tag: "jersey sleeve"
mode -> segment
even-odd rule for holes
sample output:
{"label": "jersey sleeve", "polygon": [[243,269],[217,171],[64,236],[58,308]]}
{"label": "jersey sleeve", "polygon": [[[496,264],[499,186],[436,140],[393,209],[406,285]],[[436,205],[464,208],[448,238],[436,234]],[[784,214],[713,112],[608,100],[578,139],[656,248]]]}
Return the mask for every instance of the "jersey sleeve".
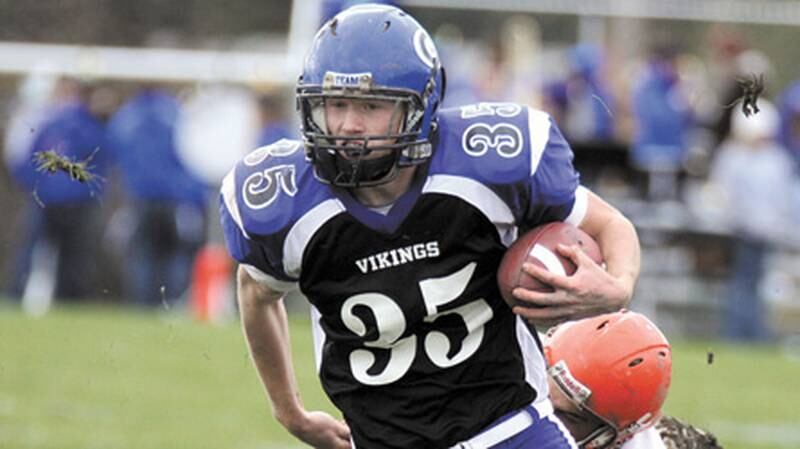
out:
{"label": "jersey sleeve", "polygon": [[549,221],[565,221],[577,226],[583,219],[588,201],[588,191],[579,184],[579,175],[573,164],[574,155],[570,146],[550,116],[543,112],[530,109],[529,114],[529,131],[531,135],[531,172],[528,184],[530,199],[524,214],[522,226],[532,226]]}
{"label": "jersey sleeve", "polygon": [[254,279],[267,285],[273,290],[283,292],[291,291],[297,289],[297,279],[286,274],[284,270],[278,240],[267,236],[251,236],[245,228],[236,195],[236,167],[223,180],[220,197],[220,214],[222,228],[227,249],[231,256],[241,264]]}
{"label": "jersey sleeve", "polygon": [[573,165],[573,151],[549,114],[543,111],[513,103],[480,103],[443,110],[440,114],[437,148],[431,170],[436,175],[444,174],[474,181],[488,188],[505,203],[513,222],[505,224],[517,226],[525,230],[549,221],[565,221],[577,225],[581,223],[586,210],[587,191],[579,185],[579,176]]}

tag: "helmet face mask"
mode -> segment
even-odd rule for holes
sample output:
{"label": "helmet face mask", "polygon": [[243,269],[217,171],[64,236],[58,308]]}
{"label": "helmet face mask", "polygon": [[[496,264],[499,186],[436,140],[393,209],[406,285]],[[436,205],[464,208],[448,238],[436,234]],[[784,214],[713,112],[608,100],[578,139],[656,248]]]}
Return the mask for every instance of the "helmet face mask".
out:
{"label": "helmet face mask", "polygon": [[[383,184],[394,179],[402,168],[423,163],[433,154],[429,138],[435,122],[435,113],[443,93],[443,72],[430,37],[412,17],[394,7],[373,5],[349,8],[333,18],[317,32],[297,87],[297,101],[307,158],[314,167],[314,174],[320,181],[340,187],[353,188]],[[384,129],[360,133],[342,133],[328,125],[327,107],[340,101],[393,104],[392,114]]]}
{"label": "helmet face mask", "polygon": [[[315,175],[322,180],[340,187],[358,187],[382,184],[395,178],[406,160],[400,160],[404,150],[410,146],[417,144],[414,133],[405,131],[409,123],[413,126],[415,117],[410,117],[406,111],[412,110],[413,101],[408,97],[374,94],[349,93],[341,90],[332,90],[318,93],[305,93],[299,96],[304,124],[304,135],[307,157],[315,167]],[[360,105],[373,105],[377,102],[390,103],[391,115],[382,127],[382,131],[356,135],[340,133],[331,128],[327,110],[342,102]]]}
{"label": "helmet face mask", "polygon": [[[587,421],[594,422],[596,427],[585,434],[577,435],[573,434],[576,440],[578,447],[586,449],[603,449],[611,446],[618,438],[619,430],[613,423],[596,414],[588,405],[592,392],[589,388],[576,379],[570,372],[566,363],[562,360],[549,368],[548,373],[553,382],[566,399],[579,411],[579,415]],[[582,427],[587,426],[584,421]]]}
{"label": "helmet face mask", "polygon": [[619,432],[614,426],[608,423],[606,423],[588,435],[580,441],[576,442],[579,447],[586,449],[604,449],[614,447],[619,444],[618,438]]}

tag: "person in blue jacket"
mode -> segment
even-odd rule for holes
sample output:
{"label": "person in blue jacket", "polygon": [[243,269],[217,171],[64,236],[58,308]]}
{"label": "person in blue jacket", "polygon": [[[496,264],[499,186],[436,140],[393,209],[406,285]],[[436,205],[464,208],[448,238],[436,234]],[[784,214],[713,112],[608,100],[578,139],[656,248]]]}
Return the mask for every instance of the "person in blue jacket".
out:
{"label": "person in blue jacket", "polygon": [[689,103],[680,83],[675,50],[670,48],[660,48],[655,50],[641,77],[635,84],[632,97],[634,118],[636,129],[631,148],[631,158],[633,165],[648,174],[647,196],[654,199],[661,199],[673,197],[677,194],[677,185],[676,178],[681,169],[689,143],[689,135],[694,123],[694,117]]}
{"label": "person in blue jacket", "polygon": [[114,149],[133,220],[133,231],[127,247],[125,267],[122,271],[125,295],[141,306],[160,306],[164,300],[171,302],[180,297],[188,287],[195,254],[205,240],[205,220],[207,193],[206,185],[189,172],[178,157],[174,141],[175,125],[180,113],[180,104],[172,94],[148,85],[134,95],[114,115],[108,124],[108,140]]}
{"label": "person in blue jacket", "polygon": [[569,74],[562,80],[558,80],[547,85],[545,89],[545,98],[553,112],[563,120],[565,136],[574,141],[606,141],[614,139],[614,121],[611,112],[615,109],[613,100],[601,74],[602,62],[602,51],[596,46],[584,43],[572,47],[568,52]]}
{"label": "person in blue jacket", "polygon": [[[78,299],[99,296],[100,292],[94,292],[98,260],[96,236],[100,229],[100,197],[103,191],[105,174],[111,159],[104,138],[104,124],[90,110],[87,104],[92,88],[83,81],[63,77],[57,83],[55,95],[57,99],[45,114],[43,119],[31,132],[35,134],[24,158],[10,168],[11,175],[28,195],[25,232],[20,241],[9,289],[9,295],[20,298],[24,293],[32,267],[32,256],[36,247],[42,244],[48,245],[55,251],[56,259],[54,297],[61,299]],[[49,153],[70,164],[84,162],[90,175],[87,179],[77,179],[65,170],[43,171],[41,155]]]}

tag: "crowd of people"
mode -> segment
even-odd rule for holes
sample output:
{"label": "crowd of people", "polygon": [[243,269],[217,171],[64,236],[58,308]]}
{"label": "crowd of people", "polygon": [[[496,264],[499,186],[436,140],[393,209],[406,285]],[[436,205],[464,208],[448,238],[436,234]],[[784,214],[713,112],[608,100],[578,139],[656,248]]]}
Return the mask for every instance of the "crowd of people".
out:
{"label": "crowd of people", "polygon": [[[24,84],[6,131],[5,160],[9,174],[26,196],[25,219],[20,228],[18,244],[5,277],[5,294],[11,298],[50,297],[61,301],[96,300],[104,296],[120,297],[131,303],[144,307],[168,306],[185,299],[196,255],[207,241],[209,210],[216,186],[192,170],[181,153],[176,135],[181,124],[183,105],[178,92],[166,85],[140,84],[121,103],[108,99],[108,90],[90,81],[69,77],[47,77],[37,74]],[[266,94],[261,97],[259,135],[248,145],[254,147],[291,135],[291,127],[275,113],[277,99]],[[102,278],[117,272],[102,265],[111,257],[118,258],[120,291],[111,292]],[[111,205],[105,201],[115,188],[121,192]]]}

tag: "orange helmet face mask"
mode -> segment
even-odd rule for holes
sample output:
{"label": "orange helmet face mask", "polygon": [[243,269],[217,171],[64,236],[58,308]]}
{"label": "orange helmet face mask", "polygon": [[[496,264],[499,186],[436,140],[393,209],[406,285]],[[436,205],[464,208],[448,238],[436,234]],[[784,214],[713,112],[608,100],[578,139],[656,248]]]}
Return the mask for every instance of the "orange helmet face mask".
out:
{"label": "orange helmet face mask", "polygon": [[667,340],[654,324],[641,314],[624,310],[617,312],[563,324],[553,331],[545,345],[545,352],[549,367],[549,375],[569,399],[582,410],[592,414],[606,424],[578,442],[579,446],[586,449],[597,449],[617,446],[628,440],[636,433],[653,425],[661,417],[661,408],[666,398],[671,378],[671,349]]}

